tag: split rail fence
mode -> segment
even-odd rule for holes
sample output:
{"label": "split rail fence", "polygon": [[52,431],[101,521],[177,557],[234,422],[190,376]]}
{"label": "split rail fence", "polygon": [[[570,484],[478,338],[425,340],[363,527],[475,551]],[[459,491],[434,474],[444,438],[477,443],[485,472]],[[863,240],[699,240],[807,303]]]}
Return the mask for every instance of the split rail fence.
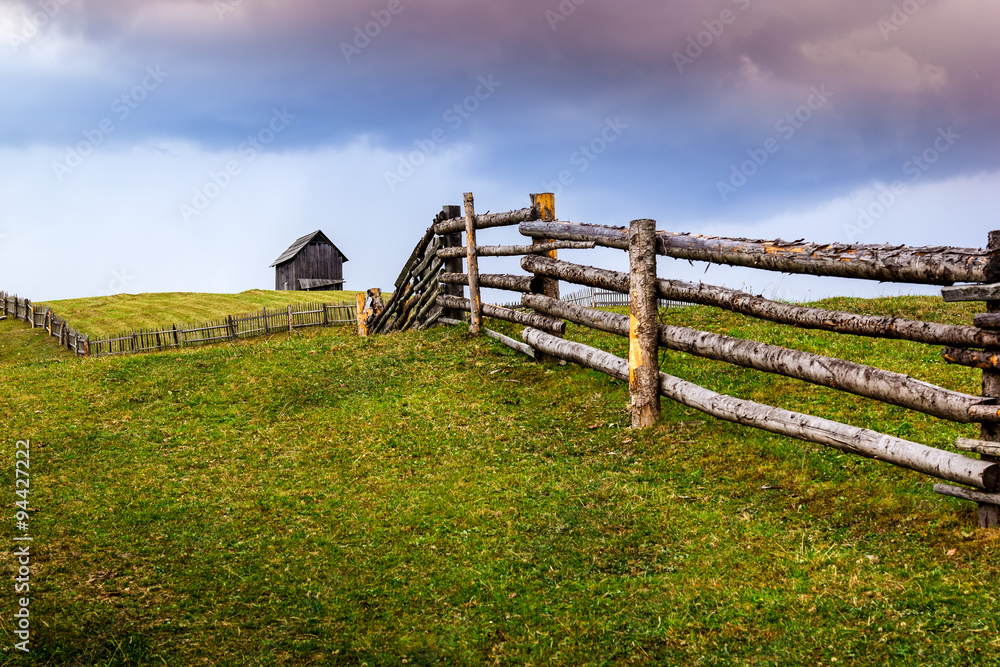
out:
{"label": "split rail fence", "polygon": [[57,316],[47,306],[36,306],[29,300],[0,292],[4,316],[11,316],[28,323],[34,328],[44,328],[50,337],[57,338],[59,343],[78,356],[98,357],[159,351],[182,348],[186,346],[222,342],[317,326],[354,325],[357,320],[356,304],[330,303],[302,303],[279,308],[264,308],[261,312],[226,316],[209,322],[186,326],[172,325],[168,328],[144,329],[126,332],[114,337],[93,340],[69,326],[65,320]]}
{"label": "split rail fence", "polygon": [[[468,322],[471,334],[485,333],[540,360],[560,359],[587,366],[629,383],[632,426],[646,427],[659,420],[661,395],[715,417],[901,466],[949,482],[935,486],[935,492],[978,503],[980,526],[1000,527],[1000,232],[992,232],[987,249],[827,244],[711,237],[656,231],[654,220],[634,220],[627,229],[556,221],[554,195],[532,194],[530,208],[477,216],[472,195],[466,193],[464,211],[456,206],[444,207],[422,237],[397,278],[393,297],[384,306],[370,294],[362,325],[369,334]],[[954,447],[979,459],[842,423],[720,394],[659,371],[657,350],[661,347],[812,383],[925,413],[951,422],[981,425],[980,440],[959,439]],[[778,302],[723,287],[658,278],[656,256],[790,273],[942,286],[945,301],[985,301],[986,311],[969,326],[856,314]],[[850,335],[903,340],[943,347],[944,361],[983,369],[982,395],[963,394],[900,374],[850,361],[657,322],[658,305],[665,300],[670,304],[701,304],[780,324]],[[598,349],[563,339],[566,321],[629,338],[629,359],[620,358]],[[599,247],[622,249],[629,254],[629,273],[613,271],[560,260],[556,251]],[[497,246],[477,245],[477,231],[514,226],[530,243]],[[480,257],[519,256],[526,275],[479,273]],[[484,304],[479,291],[485,287],[519,293],[521,309]],[[522,342],[482,328],[483,316],[525,325]],[[599,291],[559,299],[560,281]],[[604,305],[629,305],[629,316],[596,309]],[[618,294],[620,301],[596,301],[596,294]]]}

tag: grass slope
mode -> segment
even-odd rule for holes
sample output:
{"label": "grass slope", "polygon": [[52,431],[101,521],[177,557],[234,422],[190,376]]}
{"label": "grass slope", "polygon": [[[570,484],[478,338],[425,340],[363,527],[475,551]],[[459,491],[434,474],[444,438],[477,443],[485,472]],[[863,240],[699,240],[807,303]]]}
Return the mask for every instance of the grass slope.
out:
{"label": "grass slope", "polygon": [[51,307],[56,314],[69,322],[72,327],[91,336],[113,336],[127,329],[168,327],[172,324],[185,325],[195,324],[227,315],[259,311],[265,307],[281,307],[297,303],[353,303],[356,292],[345,291],[313,292],[250,290],[235,294],[179,293],[128,294],[46,302],[42,304]]}
{"label": "grass slope", "polygon": [[[35,641],[29,661],[13,654],[11,597],[0,617],[3,664],[236,665],[558,664],[563,665],[948,665],[997,664],[1000,632],[996,613],[1000,537],[974,528],[974,507],[931,493],[932,480],[883,464],[710,419],[668,402],[661,425],[638,433],[627,429],[627,388],[593,371],[536,365],[488,339],[471,340],[457,328],[360,339],[344,328],[315,330],[174,353],[51,364],[36,362],[1,366],[2,492],[13,502],[15,440],[32,439],[32,615]],[[943,446],[975,430],[799,383],[663,352],[663,369],[717,389]],[[932,347],[787,330],[694,306],[662,313],[666,321],[815,349],[974,391],[976,373],[944,365]],[[969,321],[971,309],[917,299],[840,302],[836,305],[871,312],[925,313],[941,321]],[[568,336],[622,352],[625,343],[572,327]],[[0,570],[9,583],[15,572],[11,547],[2,547]]]}
{"label": "grass slope", "polygon": [[25,323],[8,316],[6,320],[0,321],[0,366],[15,366],[47,361],[71,360],[74,356],[69,351],[59,347],[54,341],[49,339],[44,329],[39,328],[33,329]]}

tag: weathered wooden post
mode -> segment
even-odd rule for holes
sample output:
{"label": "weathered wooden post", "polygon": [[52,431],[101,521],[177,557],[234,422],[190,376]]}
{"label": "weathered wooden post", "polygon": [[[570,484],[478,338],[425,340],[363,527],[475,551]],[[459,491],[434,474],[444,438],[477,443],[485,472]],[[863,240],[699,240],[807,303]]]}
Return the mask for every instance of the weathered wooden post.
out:
{"label": "weathered wooden post", "polygon": [[[1000,505],[985,503],[978,503],[978,511],[979,527],[984,528],[1000,528]],[[995,369],[983,369],[982,396],[992,398],[1000,398],[1000,373]],[[981,440],[988,442],[1000,442],[1000,424],[994,423],[981,423]],[[1000,251],[1000,231],[991,231],[989,235],[987,248],[992,251]],[[1000,300],[986,300],[986,309],[988,313],[1000,313]],[[981,460],[998,461],[1000,458],[991,455],[981,454]],[[985,348],[987,353],[1000,351],[1000,348]]]}
{"label": "weathered wooden post", "polygon": [[464,193],[464,199],[466,230],[466,253],[471,306],[470,333],[475,336],[479,336],[482,323],[480,290],[476,240],[476,220],[473,193]]}
{"label": "weathered wooden post", "polygon": [[288,330],[289,334],[293,332],[293,317],[292,306],[289,304],[287,307]]}
{"label": "weathered wooden post", "polygon": [[[941,290],[945,302],[985,301],[987,313],[975,317],[976,327],[994,330],[1000,328],[1000,284],[949,286]],[[1000,353],[1000,347],[984,345],[985,353],[981,354],[962,349],[945,348],[944,357],[953,363],[961,363],[983,368],[982,397],[992,399],[1000,398],[1000,373],[991,357]],[[1000,528],[1000,495],[987,495],[970,492],[964,488],[936,485],[935,492],[977,502],[979,528]],[[980,454],[982,460],[990,462],[1000,461],[1000,447],[993,444],[1000,442],[1000,423],[985,421],[981,423],[980,441],[958,439],[955,447],[961,450]],[[989,235],[987,249],[994,252],[1000,252],[1000,231],[992,231]],[[991,411],[997,406],[990,406]]]}
{"label": "weathered wooden post", "polygon": [[[537,213],[538,219],[544,222],[551,222],[555,220],[555,210],[554,193],[537,193],[530,195],[531,204]],[[559,280],[535,275],[531,281],[531,293],[547,296],[556,299],[560,298]],[[558,363],[559,359],[536,350],[535,361],[551,364]],[[532,238],[532,246],[540,245],[551,242],[553,239],[539,238]],[[556,250],[551,250],[544,255],[557,260],[558,254]]]}
{"label": "weathered wooden post", "polygon": [[659,386],[659,367],[658,362],[659,330],[657,304],[656,269],[656,245],[655,220],[644,219],[631,222],[629,232],[630,283],[629,368],[629,385],[632,428],[643,428],[652,426],[659,420],[661,413]]}
{"label": "weathered wooden post", "polygon": [[369,323],[373,317],[377,316],[382,312],[384,305],[380,288],[370,288],[364,294],[360,293],[356,295],[358,334],[363,337],[368,335],[369,331]]}
{"label": "weathered wooden post", "polygon": [[[442,234],[443,247],[450,248],[463,247],[462,231]],[[462,257],[446,259],[444,272],[459,274],[464,273],[464,266]],[[445,205],[440,214],[440,221],[450,220],[461,216],[461,206]],[[443,284],[442,288],[445,295],[464,298],[464,287],[459,284]],[[441,316],[452,319],[458,319],[462,318],[462,312],[452,309],[445,309]]]}
{"label": "weathered wooden post", "polygon": [[[538,213],[539,219],[544,222],[551,222],[555,220],[555,206],[553,193],[530,194],[532,206]],[[560,299],[559,280],[551,278],[537,277],[532,280],[532,293],[545,295],[555,299]],[[552,242],[552,239],[532,238],[532,245],[536,246]],[[547,256],[553,259],[557,259],[557,250],[547,251]]]}

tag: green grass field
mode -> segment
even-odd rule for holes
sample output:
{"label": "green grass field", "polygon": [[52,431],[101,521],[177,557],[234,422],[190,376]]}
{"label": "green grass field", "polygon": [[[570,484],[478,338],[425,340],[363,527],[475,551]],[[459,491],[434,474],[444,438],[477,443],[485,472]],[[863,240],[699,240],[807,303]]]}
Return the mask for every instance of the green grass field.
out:
{"label": "green grass field", "polygon": [[225,316],[259,311],[265,307],[282,307],[298,303],[354,303],[356,292],[344,291],[314,292],[250,290],[235,294],[178,293],[126,294],[68,300],[59,300],[35,304],[49,306],[56,315],[68,321],[72,327],[92,337],[114,336],[127,329],[167,327],[173,324],[184,325],[195,324]]}
{"label": "green grass field", "polygon": [[[2,597],[0,664],[103,665],[998,665],[998,533],[976,530],[973,505],[934,495],[930,478],[813,445],[720,422],[669,402],[657,428],[629,431],[626,386],[578,366],[540,366],[489,339],[470,339],[460,328],[359,339],[349,328],[318,329],[178,352],[92,360],[45,352],[40,338],[0,321],[3,472],[0,491],[13,515],[15,442],[31,439],[31,655],[13,651],[13,521],[0,557],[7,593]],[[720,391],[834,419],[942,447],[976,430],[805,384],[663,351],[662,370]],[[978,372],[946,365],[935,347],[785,329],[702,307],[663,310],[662,320],[845,357],[977,394]],[[828,301],[831,307],[969,323],[974,310],[928,298]],[[568,336],[623,354],[625,341],[571,327]],[[56,302],[56,312],[74,321],[90,309]],[[153,307],[136,302],[134,311],[156,319]]]}

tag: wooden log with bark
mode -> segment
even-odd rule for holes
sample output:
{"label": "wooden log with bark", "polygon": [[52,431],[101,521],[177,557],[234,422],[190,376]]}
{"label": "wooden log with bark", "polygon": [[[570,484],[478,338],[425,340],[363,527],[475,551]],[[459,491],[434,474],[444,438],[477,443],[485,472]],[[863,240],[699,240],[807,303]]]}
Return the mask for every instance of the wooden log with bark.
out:
{"label": "wooden log with bark", "polygon": [[[672,400],[720,419],[831,447],[847,453],[884,461],[938,478],[992,492],[996,491],[1000,477],[1000,466],[873,431],[721,394],[661,372],[660,377],[660,393]],[[526,328],[522,338],[535,349],[602,372],[622,381],[628,382],[628,364],[626,360],[592,347],[558,338],[533,328]]]}
{"label": "wooden log with bark", "polygon": [[981,313],[974,316],[974,326],[983,329],[994,331],[1000,330],[1000,313]]}
{"label": "wooden log with bark", "polygon": [[[982,373],[981,393],[984,398],[994,403],[1000,398],[1000,371],[994,368],[983,368]],[[1000,507],[995,504],[981,502],[978,506],[978,522],[980,528],[1000,528]],[[987,442],[1000,442],[1000,424],[983,422],[980,432],[980,440]],[[992,299],[987,296],[986,309],[988,314],[1000,314],[1000,292],[993,290]],[[993,251],[1000,251],[1000,231],[991,231],[988,236],[988,248]],[[987,346],[984,351],[984,356],[995,354],[1000,354],[1000,346]],[[989,454],[981,454],[982,461],[997,462],[1000,458]]]}
{"label": "wooden log with bark", "polygon": [[1000,443],[996,442],[991,442],[962,438],[958,438],[955,444],[955,448],[961,451],[976,453],[981,455],[996,456],[1000,456]]}
{"label": "wooden log with bark", "polygon": [[983,301],[1000,300],[1000,284],[995,283],[993,284],[967,285],[961,285],[950,287],[946,287],[941,290],[944,302],[960,302]]}
{"label": "wooden log with bark", "polygon": [[474,210],[474,199],[472,193],[465,193],[464,197],[467,271],[469,280],[470,322],[470,333],[474,336],[479,335],[482,324],[482,302],[479,281],[478,259],[476,253],[477,244],[476,239],[476,216]]}
{"label": "wooden log with bark", "polygon": [[628,329],[629,349],[629,380],[631,428],[646,428],[655,425],[661,415],[660,399],[658,390],[659,370],[658,360],[659,332],[656,287],[655,221],[647,219],[633,221],[630,225],[629,238],[630,276],[629,325]]}
{"label": "wooden log with bark", "polygon": [[[505,257],[547,253],[553,250],[568,249],[592,249],[597,245],[592,242],[555,241],[534,245],[514,245],[478,246],[476,252],[478,257]],[[437,256],[446,259],[465,256],[464,249],[458,248],[442,248],[437,250]]]}
{"label": "wooden log with bark", "polygon": [[[983,404],[983,398],[949,390],[897,373],[811,353],[677,326],[664,325],[659,328],[659,342],[662,347],[765,372],[784,376],[878,400],[960,423],[976,422],[971,409]],[[539,312],[621,336],[627,336],[629,331],[628,316],[588,308],[536,295],[524,295],[521,303]]]}
{"label": "wooden log with bark", "polygon": [[[870,337],[905,340],[922,343],[960,347],[982,347],[1000,344],[1000,332],[990,331],[968,326],[943,324],[910,320],[898,317],[863,315],[777,302],[737,290],[698,283],[660,279],[656,282],[660,298],[715,307],[781,324],[789,324],[797,327]],[[628,275],[623,273],[534,256],[525,256],[521,261],[523,270],[577,284],[623,293],[628,291]]]}
{"label": "wooden log with bark", "polygon": [[[475,229],[483,229],[515,225],[538,218],[537,213],[532,207],[501,213],[489,213],[475,217]],[[440,222],[433,226],[434,233],[442,235],[466,230],[466,222],[464,217],[456,217]]]}
{"label": "wooden log with bark", "polygon": [[[819,244],[801,241],[765,240],[713,237],[676,233],[658,232],[658,254],[675,258],[790,273],[931,285],[951,285],[956,282],[991,282],[1000,278],[1000,262],[997,251],[967,248],[876,245]],[[627,249],[627,234],[624,228],[557,222],[532,221],[519,224],[522,235],[538,238],[577,241],[593,241],[601,246]]]}
{"label": "wooden log with bark", "polygon": [[[540,329],[561,335],[565,332],[565,323],[560,320],[535,313],[527,313],[489,304],[482,304],[482,315]],[[439,295],[437,302],[441,307],[471,312],[471,303],[469,299],[461,299],[445,295]]]}
{"label": "wooden log with bark", "polygon": [[[479,283],[481,287],[492,288],[524,293],[531,292],[531,277],[506,274],[481,274],[479,276]],[[453,285],[468,285],[468,275],[464,273],[443,273],[439,278],[441,283]]]}
{"label": "wooden log with bark", "polygon": [[1000,505],[1000,494],[996,493],[986,493],[964,488],[941,484],[936,484],[933,488],[934,492],[940,495],[948,496],[975,502],[982,507],[983,505],[994,506]]}
{"label": "wooden log with bark", "polygon": [[532,358],[535,357],[534,349],[522,342],[490,329],[484,327],[483,333],[487,336],[496,340],[507,346]]}
{"label": "wooden log with bark", "polygon": [[1000,369],[1000,350],[994,350],[989,352],[947,347],[942,352],[942,356],[948,363],[970,367],[985,370],[995,370]]}

